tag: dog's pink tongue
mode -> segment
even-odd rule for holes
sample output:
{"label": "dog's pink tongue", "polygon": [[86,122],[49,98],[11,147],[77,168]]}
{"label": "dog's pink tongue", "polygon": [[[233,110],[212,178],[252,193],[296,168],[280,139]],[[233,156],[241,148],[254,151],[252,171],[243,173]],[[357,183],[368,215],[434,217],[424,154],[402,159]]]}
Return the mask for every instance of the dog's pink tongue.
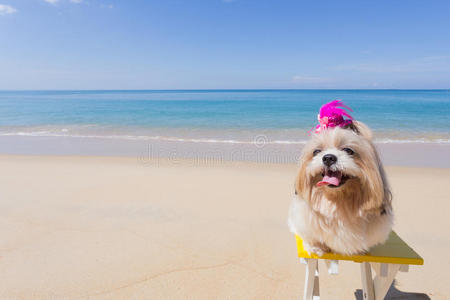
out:
{"label": "dog's pink tongue", "polygon": [[334,175],[327,176],[329,175],[326,175],[324,176],[322,181],[321,181],[316,184],[317,186],[321,186],[326,184],[330,184],[335,186],[339,186],[340,182],[341,176],[332,174]]}

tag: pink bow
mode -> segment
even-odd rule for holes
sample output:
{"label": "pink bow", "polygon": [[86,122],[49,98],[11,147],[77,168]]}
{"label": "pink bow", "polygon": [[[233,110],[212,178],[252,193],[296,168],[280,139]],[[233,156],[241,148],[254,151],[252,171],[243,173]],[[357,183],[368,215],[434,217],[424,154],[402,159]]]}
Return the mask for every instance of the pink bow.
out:
{"label": "pink bow", "polygon": [[322,130],[324,130],[328,128],[329,124],[329,119],[328,117],[324,117],[320,118],[320,113],[318,116],[318,120],[320,124],[316,129],[315,132],[318,133]]}
{"label": "pink bow", "polygon": [[[352,123],[353,117],[342,108],[344,108],[352,112],[351,108],[343,104],[341,100],[334,100],[322,106],[318,115],[318,119],[319,123],[315,128],[315,133],[318,133],[322,131],[331,127],[335,127],[337,126],[345,128],[348,125]],[[307,133],[309,134],[314,127]],[[347,119],[343,118],[346,117]]]}

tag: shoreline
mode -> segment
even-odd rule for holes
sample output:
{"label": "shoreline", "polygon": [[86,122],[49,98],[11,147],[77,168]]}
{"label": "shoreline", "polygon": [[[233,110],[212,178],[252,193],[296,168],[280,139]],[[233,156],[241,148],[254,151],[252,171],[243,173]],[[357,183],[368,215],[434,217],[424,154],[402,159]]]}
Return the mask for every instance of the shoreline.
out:
{"label": "shoreline", "polygon": [[[259,163],[284,164],[296,164],[304,144],[269,144],[263,135],[253,143],[243,144],[228,144],[164,141],[132,140],[123,140],[96,138],[59,137],[0,136],[0,154],[19,155],[105,156],[116,157],[134,157],[144,161],[161,158],[178,159],[192,159],[202,161],[250,161]],[[381,159],[385,165],[398,166],[428,167],[441,168],[450,168],[450,161],[446,158],[450,150],[450,144],[428,143],[376,143]]]}

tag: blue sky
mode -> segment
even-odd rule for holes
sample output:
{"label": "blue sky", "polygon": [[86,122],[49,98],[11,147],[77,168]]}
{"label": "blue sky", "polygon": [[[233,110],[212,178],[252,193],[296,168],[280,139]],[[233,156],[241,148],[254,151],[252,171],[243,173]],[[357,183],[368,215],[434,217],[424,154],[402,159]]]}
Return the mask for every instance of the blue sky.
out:
{"label": "blue sky", "polygon": [[330,1],[182,0],[139,1],[135,0],[0,0],[0,89],[150,89],[289,88],[450,88],[450,1]]}

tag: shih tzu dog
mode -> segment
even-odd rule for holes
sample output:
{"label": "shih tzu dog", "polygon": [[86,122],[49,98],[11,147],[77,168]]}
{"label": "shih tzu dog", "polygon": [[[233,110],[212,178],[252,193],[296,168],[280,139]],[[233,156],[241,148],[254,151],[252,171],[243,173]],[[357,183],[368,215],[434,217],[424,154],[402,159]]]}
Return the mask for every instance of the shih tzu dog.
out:
{"label": "shih tzu dog", "polygon": [[295,184],[295,196],[290,206],[288,222],[291,231],[303,239],[305,249],[310,253],[314,253],[320,256],[327,252],[331,252],[349,255],[364,253],[376,244],[384,243],[388,237],[393,223],[393,215],[391,203],[391,195],[383,167],[372,141],[372,133],[366,125],[353,119],[344,109],[352,110],[337,99],[322,106],[318,117],[319,121],[311,140],[307,143],[303,150],[300,161],[300,169]]}

